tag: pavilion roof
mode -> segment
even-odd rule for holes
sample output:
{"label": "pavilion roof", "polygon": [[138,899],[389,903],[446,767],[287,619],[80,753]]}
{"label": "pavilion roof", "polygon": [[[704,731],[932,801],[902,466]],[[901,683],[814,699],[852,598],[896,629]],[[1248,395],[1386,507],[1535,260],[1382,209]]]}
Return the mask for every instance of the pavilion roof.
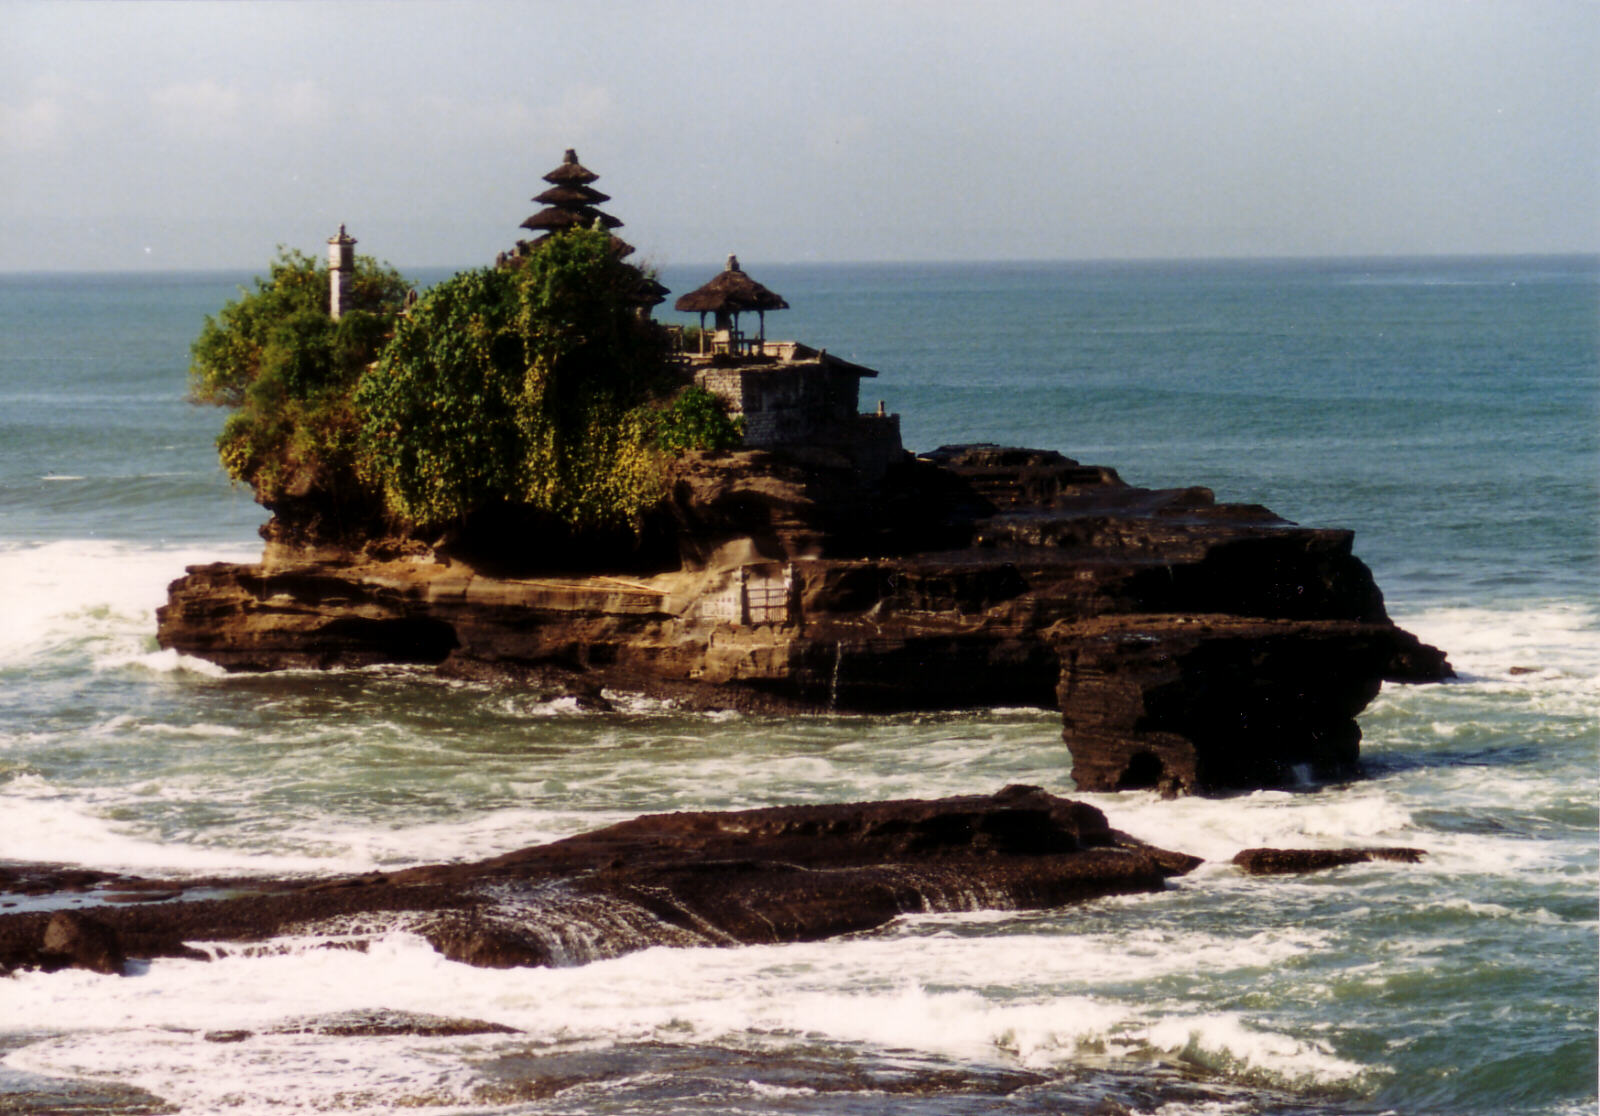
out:
{"label": "pavilion roof", "polygon": [[782,297],[749,277],[739,266],[736,256],[729,255],[725,269],[703,286],[680,297],[674,304],[676,310],[694,312],[735,312],[789,309],[789,304]]}

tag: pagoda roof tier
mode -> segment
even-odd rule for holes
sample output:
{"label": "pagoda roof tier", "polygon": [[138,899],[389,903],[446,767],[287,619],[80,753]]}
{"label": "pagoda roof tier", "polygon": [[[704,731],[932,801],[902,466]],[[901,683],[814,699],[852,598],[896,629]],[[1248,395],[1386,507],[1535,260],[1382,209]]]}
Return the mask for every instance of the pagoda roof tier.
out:
{"label": "pagoda roof tier", "polygon": [[596,180],[599,176],[581,165],[574,149],[569,148],[565,151],[562,164],[542,177],[545,181],[558,185],[586,185]]}
{"label": "pagoda roof tier", "polygon": [[577,227],[592,228],[597,220],[605,230],[620,227],[624,222],[589,206],[566,207],[551,206],[531,216],[521,223],[521,227],[533,230],[557,231]]}
{"label": "pagoda roof tier", "polygon": [[671,291],[656,280],[647,275],[642,277],[640,281],[630,296],[630,301],[637,305],[648,306],[653,306],[662,302]]}
{"label": "pagoda roof tier", "polygon": [[610,200],[610,196],[589,186],[564,184],[554,186],[535,196],[532,200],[540,204],[566,206],[583,205],[594,206]]}

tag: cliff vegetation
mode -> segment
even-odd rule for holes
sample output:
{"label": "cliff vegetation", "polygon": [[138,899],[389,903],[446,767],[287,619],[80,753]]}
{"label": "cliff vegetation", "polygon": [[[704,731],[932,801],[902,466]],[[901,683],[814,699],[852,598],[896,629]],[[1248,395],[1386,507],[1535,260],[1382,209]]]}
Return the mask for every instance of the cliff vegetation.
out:
{"label": "cliff vegetation", "polygon": [[404,308],[409,282],[388,266],[358,257],[349,309],[336,323],[327,312],[328,268],[305,254],[282,249],[264,279],[208,321],[192,348],[191,393],[194,400],[233,408],[217,443],[225,470],[281,516],[298,504],[316,506],[326,535],[379,520],[400,531],[460,526],[480,512],[503,516],[508,507],[552,519],[572,530],[629,528],[664,495],[667,458],[686,448],[724,448],[737,443],[740,429],[710,394],[684,385],[660,328],[635,312],[640,271],[618,258],[606,232],[579,228],[552,236],[515,266],[462,271]]}
{"label": "cliff vegetation", "polygon": [[356,446],[360,422],[350,402],[357,383],[391,334],[410,285],[397,271],[368,257],[358,257],[350,289],[351,306],[336,323],[328,313],[328,272],[326,264],[295,250],[281,248],[265,276],[207,320],[191,348],[190,393],[193,401],[231,408],[217,443],[221,462],[232,480],[249,485],[265,505],[318,488],[329,499],[346,503],[358,497]]}

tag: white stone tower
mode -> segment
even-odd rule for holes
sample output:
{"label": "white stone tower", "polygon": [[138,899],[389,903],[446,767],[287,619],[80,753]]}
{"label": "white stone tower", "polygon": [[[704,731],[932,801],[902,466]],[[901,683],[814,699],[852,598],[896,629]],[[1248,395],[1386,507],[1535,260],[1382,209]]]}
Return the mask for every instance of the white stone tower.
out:
{"label": "white stone tower", "polygon": [[337,322],[348,307],[350,286],[354,271],[354,245],[358,242],[348,235],[342,223],[336,237],[329,238],[330,316]]}

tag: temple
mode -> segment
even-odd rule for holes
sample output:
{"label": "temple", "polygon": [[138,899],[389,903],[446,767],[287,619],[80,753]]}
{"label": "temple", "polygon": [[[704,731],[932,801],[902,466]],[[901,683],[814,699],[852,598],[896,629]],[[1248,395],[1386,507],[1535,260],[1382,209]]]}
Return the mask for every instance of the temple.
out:
{"label": "temple", "polygon": [[[669,325],[686,379],[720,397],[731,415],[742,420],[747,448],[805,451],[841,460],[874,479],[903,455],[898,416],[886,413],[881,402],[874,413],[859,412],[860,380],[877,376],[875,371],[797,342],[767,340],[765,314],[790,307],[783,297],[750,277],[731,254],[724,268],[702,286],[676,300],[675,310],[699,314],[700,327],[693,332]],[[600,177],[581,163],[575,150],[568,148],[558,167],[541,177],[550,186],[531,199],[544,207],[523,221],[521,227],[538,236],[518,241],[513,251],[499,255],[497,266],[518,268],[556,232],[579,227],[605,229],[619,260],[635,250],[614,232],[624,223],[599,207],[612,199],[593,185]],[[643,269],[633,300],[643,318],[670,292]],[[756,314],[756,333],[750,337],[741,327],[741,315]]]}
{"label": "temple", "polygon": [[[744,446],[689,452],[662,463],[665,492],[634,524],[616,531],[558,522],[538,509],[490,504],[436,534],[375,518],[349,526],[332,491],[275,501],[261,563],[191,566],[158,613],[159,645],[240,671],[429,662],[457,678],[508,679],[608,709],[605,690],[646,693],[696,709],[882,711],[992,707],[1058,707],[1080,790],[1152,789],[1167,794],[1295,786],[1359,774],[1360,713],[1386,681],[1431,682],[1451,676],[1445,656],[1391,623],[1369,569],[1353,556],[1349,531],[1297,527],[1259,506],[1218,504],[1208,488],[1145,489],[1052,451],[982,444],[944,447],[913,457],[901,447],[898,415],[859,412],[860,383],[874,371],[797,342],[767,339],[765,315],[790,305],[729,257],[726,266],[675,304],[713,328],[677,331],[676,382],[716,394],[742,422]],[[524,227],[534,233],[599,228],[623,257],[592,173],[569,151]],[[563,243],[539,239],[503,256],[501,267],[529,267]],[[353,241],[344,231],[330,241],[334,308]],[[631,267],[625,282],[642,284],[650,277]],[[673,334],[648,325],[652,341]]]}
{"label": "temple", "polygon": [[[898,414],[887,414],[881,401],[874,412],[860,412],[860,380],[878,376],[876,371],[795,341],[767,340],[765,314],[790,308],[786,299],[750,277],[730,254],[724,268],[700,287],[676,300],[675,310],[699,314],[700,328],[692,333],[679,326],[666,326],[686,380],[716,395],[742,424],[744,446],[753,449],[779,449],[851,466],[872,482],[904,455]],[[519,268],[556,233],[579,227],[604,229],[617,259],[626,259],[635,249],[613,232],[624,223],[598,207],[611,199],[592,185],[600,177],[580,163],[575,150],[568,148],[559,166],[541,177],[550,186],[531,199],[544,207],[520,223],[522,228],[538,235],[497,256],[496,267]],[[348,304],[355,241],[341,228],[330,240],[330,311],[336,321]],[[629,298],[642,320],[670,293],[651,273],[636,267],[637,283]],[[758,318],[754,337],[741,329],[741,314]]]}

